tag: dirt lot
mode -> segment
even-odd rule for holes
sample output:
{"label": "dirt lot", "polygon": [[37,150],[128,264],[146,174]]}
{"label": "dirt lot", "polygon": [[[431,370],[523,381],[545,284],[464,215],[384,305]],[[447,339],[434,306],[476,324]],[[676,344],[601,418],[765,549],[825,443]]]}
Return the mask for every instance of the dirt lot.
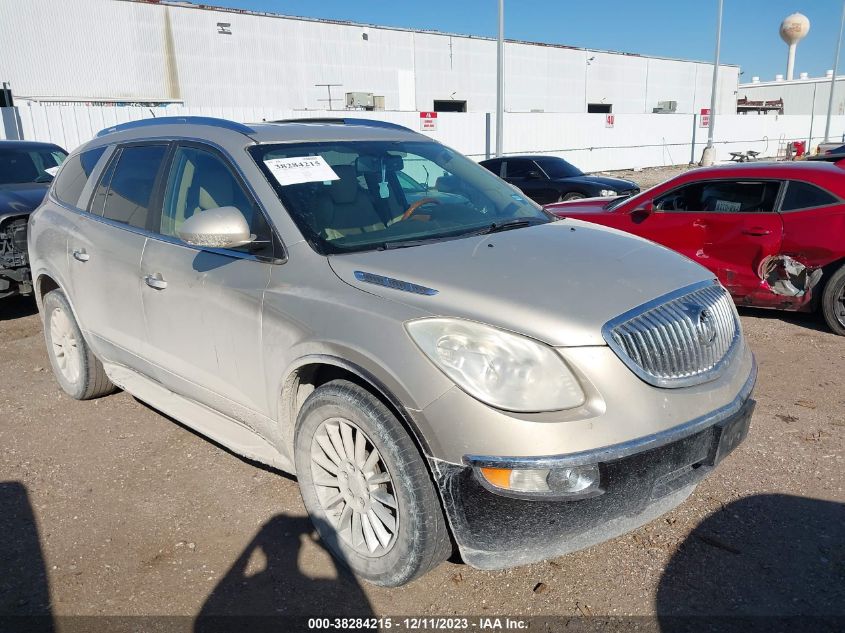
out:
{"label": "dirt lot", "polygon": [[748,440],[681,507],[633,533],[567,557],[503,572],[481,572],[451,561],[406,587],[393,590],[361,585],[337,568],[313,536],[294,480],[238,458],[123,393],[90,402],[76,402],[61,393],[50,372],[38,316],[29,300],[0,301],[0,504],[0,614],[128,615],[220,613],[338,615],[392,614],[628,615],[845,615],[845,390],[845,340],[826,332],[816,318],[745,310],[741,320],[759,362],[758,405]]}

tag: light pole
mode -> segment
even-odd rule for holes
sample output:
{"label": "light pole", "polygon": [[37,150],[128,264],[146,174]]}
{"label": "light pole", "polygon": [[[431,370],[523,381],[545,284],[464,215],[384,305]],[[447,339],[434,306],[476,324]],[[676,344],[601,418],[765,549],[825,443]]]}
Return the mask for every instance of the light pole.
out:
{"label": "light pole", "polygon": [[715,55],[711,93],[711,99],[708,130],[708,142],[703,152],[700,164],[702,166],[709,166],[713,164],[715,151],[713,144],[716,114],[718,90],[720,55],[722,26],[723,6],[723,0],[718,0],[718,11]]}
{"label": "light pole", "polygon": [[834,96],[839,59],[841,50],[841,46],[843,34],[843,28],[845,28],[845,2],[843,2],[843,9],[837,43],[833,69],[833,75],[831,79],[829,100],[828,107],[825,130],[824,143],[829,141],[832,114],[834,103]]}
{"label": "light pole", "polygon": [[498,157],[502,155],[503,149],[503,124],[504,102],[504,61],[503,57],[504,49],[504,0],[499,0],[498,5],[498,29],[497,52],[497,82],[496,105],[496,150],[495,155]]}

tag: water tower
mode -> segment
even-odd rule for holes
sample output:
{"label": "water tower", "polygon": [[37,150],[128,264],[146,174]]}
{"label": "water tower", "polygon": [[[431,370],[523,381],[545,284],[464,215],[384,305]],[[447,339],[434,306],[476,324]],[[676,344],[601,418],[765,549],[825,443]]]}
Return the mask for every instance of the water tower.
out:
{"label": "water tower", "polygon": [[793,79],[795,56],[798,43],[808,34],[810,27],[810,22],[808,18],[802,14],[795,13],[785,18],[780,27],[780,36],[788,46],[788,59],[786,77],[788,81]]}

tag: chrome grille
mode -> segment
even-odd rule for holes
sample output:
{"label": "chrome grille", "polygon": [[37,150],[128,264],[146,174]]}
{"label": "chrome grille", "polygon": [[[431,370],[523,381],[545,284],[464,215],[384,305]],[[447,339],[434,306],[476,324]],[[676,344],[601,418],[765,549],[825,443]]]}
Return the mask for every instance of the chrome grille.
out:
{"label": "chrome grille", "polygon": [[683,387],[712,380],[720,373],[740,339],[740,329],[733,302],[724,288],[713,281],[681,290],[639,307],[607,323],[603,329],[604,338],[617,355],[641,378],[651,384],[662,387]]}

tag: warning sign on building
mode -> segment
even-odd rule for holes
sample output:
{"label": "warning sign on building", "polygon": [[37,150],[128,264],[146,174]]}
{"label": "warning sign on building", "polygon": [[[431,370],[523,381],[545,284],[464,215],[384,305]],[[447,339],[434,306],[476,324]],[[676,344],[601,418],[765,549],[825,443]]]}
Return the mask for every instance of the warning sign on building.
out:
{"label": "warning sign on building", "polygon": [[437,112],[420,112],[420,131],[437,131]]}
{"label": "warning sign on building", "polygon": [[699,123],[699,127],[704,128],[708,128],[710,124],[710,108],[702,108],[700,111]]}
{"label": "warning sign on building", "polygon": [[614,128],[615,124],[615,115],[613,114],[606,114],[606,120],[605,127],[608,128]]}

